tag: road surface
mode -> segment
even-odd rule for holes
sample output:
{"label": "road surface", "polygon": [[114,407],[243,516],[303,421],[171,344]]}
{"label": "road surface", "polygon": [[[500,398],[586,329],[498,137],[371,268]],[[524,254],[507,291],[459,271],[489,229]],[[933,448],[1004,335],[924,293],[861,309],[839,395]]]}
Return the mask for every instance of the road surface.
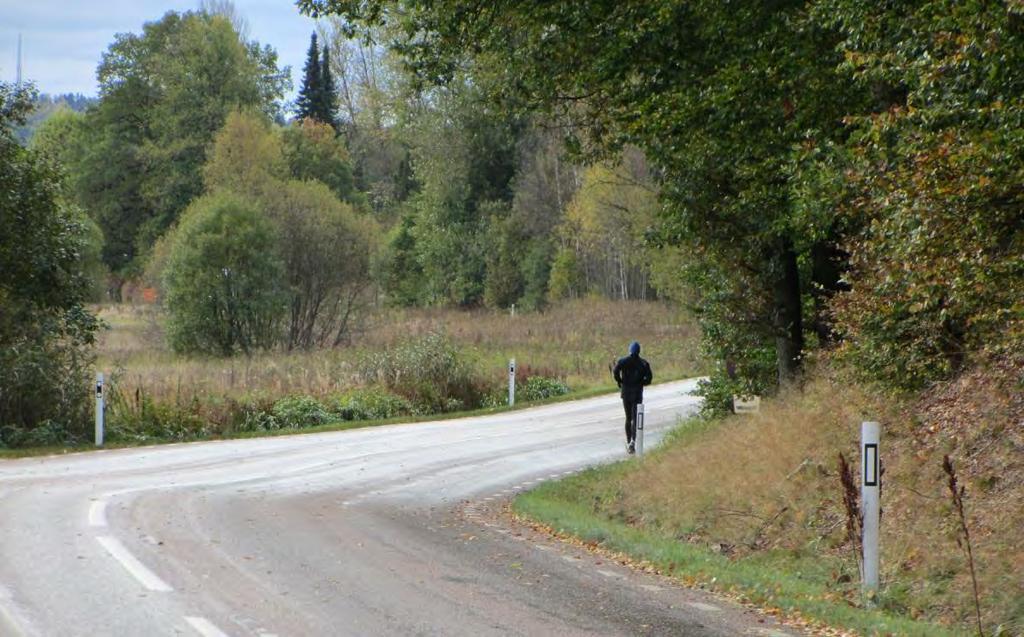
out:
{"label": "road surface", "polygon": [[[623,456],[621,404],[614,395],[483,417],[285,437],[186,444],[5,461],[0,461],[0,636],[134,636],[495,635],[787,635],[751,611],[628,569],[522,528],[494,511],[515,492],[543,480]],[[691,381],[650,387],[647,396],[649,445],[696,405]]]}

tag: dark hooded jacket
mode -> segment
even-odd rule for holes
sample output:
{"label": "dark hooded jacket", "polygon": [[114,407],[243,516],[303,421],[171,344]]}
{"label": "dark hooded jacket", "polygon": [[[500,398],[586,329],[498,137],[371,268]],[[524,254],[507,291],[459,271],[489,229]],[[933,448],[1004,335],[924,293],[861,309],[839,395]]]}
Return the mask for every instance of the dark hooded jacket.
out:
{"label": "dark hooded jacket", "polygon": [[639,350],[635,354],[631,354],[618,360],[613,370],[613,375],[621,390],[622,399],[634,402],[642,402],[643,387],[650,384],[653,378],[652,370],[648,362],[639,356]]}

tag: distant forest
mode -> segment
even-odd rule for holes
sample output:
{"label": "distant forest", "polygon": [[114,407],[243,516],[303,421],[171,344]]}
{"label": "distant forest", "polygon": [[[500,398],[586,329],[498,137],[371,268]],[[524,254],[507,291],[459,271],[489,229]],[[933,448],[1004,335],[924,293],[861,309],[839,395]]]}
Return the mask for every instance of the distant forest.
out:
{"label": "distant forest", "polygon": [[90,97],[77,93],[68,93],[53,95],[43,93],[34,102],[35,106],[24,125],[15,128],[14,133],[20,143],[27,144],[39,126],[53,114],[64,107],[76,112],[83,112],[90,106],[98,102],[98,98]]}

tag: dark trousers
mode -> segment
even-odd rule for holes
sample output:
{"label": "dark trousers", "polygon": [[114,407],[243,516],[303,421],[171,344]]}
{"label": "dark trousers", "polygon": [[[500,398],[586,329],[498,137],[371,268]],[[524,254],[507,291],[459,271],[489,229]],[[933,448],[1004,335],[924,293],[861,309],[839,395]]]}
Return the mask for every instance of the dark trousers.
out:
{"label": "dark trousers", "polygon": [[642,398],[634,397],[623,397],[623,404],[626,416],[625,425],[625,430],[627,442],[634,442],[636,435],[636,421],[637,405],[642,402]]}

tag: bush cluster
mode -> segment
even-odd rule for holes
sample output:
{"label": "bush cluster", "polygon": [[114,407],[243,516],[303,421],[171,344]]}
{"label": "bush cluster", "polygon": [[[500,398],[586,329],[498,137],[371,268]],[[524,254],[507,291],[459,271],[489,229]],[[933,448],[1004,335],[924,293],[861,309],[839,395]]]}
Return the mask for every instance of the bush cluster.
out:
{"label": "bush cluster", "polygon": [[407,341],[391,349],[366,355],[358,362],[358,372],[365,384],[382,386],[406,399],[418,410],[424,413],[440,413],[478,406],[485,392],[485,384],[477,375],[472,365],[461,355],[452,341],[441,333],[432,333],[424,337]]}

